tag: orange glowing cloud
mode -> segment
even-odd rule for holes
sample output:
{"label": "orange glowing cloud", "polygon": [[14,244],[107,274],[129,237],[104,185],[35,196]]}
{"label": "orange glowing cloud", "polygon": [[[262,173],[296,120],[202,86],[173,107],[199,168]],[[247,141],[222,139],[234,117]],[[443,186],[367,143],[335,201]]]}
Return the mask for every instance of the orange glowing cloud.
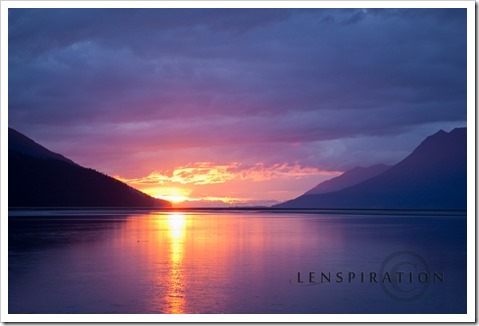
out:
{"label": "orange glowing cloud", "polygon": [[[211,162],[198,162],[175,168],[171,170],[157,170],[144,177],[128,179],[116,175],[116,178],[154,197],[169,200],[175,204],[185,202],[203,204],[207,202],[231,205],[243,205],[254,200],[251,189],[255,188],[260,191],[259,185],[272,180],[281,181],[285,184],[306,178],[317,177],[326,178],[335,176],[341,173],[337,171],[326,171],[311,167],[304,167],[297,164],[278,164],[268,165],[261,163],[247,165],[235,162],[224,164],[218,164]],[[282,200],[290,196],[286,193],[282,196],[276,194],[278,198],[262,198],[269,200]],[[199,187],[205,191],[200,195],[192,192]],[[269,191],[268,196],[272,196],[274,191]],[[247,189],[239,189],[242,187]]]}
{"label": "orange glowing cloud", "polygon": [[221,165],[210,162],[199,162],[176,168],[172,171],[154,171],[147,176],[134,179],[127,179],[117,176],[116,178],[124,182],[135,185],[143,185],[152,184],[165,185],[173,183],[181,184],[185,185],[189,184],[194,185],[217,184],[224,183],[233,180],[242,180],[263,181],[278,178],[282,178],[301,177],[311,175],[328,175],[335,176],[342,172],[336,171],[326,171],[311,167],[303,167],[298,164],[291,165],[286,163],[280,164],[276,164],[268,166],[262,163],[258,163],[252,166],[248,166],[235,162]]}

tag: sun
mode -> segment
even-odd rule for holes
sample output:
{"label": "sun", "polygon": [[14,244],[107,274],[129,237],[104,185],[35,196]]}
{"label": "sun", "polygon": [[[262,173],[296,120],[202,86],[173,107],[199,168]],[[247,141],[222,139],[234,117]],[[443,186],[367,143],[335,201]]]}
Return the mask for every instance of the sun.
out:
{"label": "sun", "polygon": [[185,201],[189,199],[187,196],[177,195],[158,195],[154,197],[160,199],[161,199],[169,201],[173,203],[180,203]]}
{"label": "sun", "polygon": [[186,201],[190,199],[188,196],[191,191],[184,189],[172,187],[156,187],[144,189],[144,192],[153,197],[169,201],[175,204],[180,203]]}

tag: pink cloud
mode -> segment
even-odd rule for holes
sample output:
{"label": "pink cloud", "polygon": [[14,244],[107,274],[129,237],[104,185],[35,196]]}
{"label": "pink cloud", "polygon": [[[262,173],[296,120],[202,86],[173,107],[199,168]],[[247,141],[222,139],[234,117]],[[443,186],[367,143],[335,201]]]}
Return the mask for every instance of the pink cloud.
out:
{"label": "pink cloud", "polygon": [[128,179],[118,176],[117,178],[132,185],[146,185],[150,184],[169,185],[173,184],[194,185],[220,184],[235,180],[264,181],[274,179],[281,179],[296,178],[314,175],[335,176],[341,173],[340,171],[327,171],[312,167],[303,167],[298,164],[290,164],[286,163],[267,165],[263,163],[259,163],[252,165],[247,165],[236,162],[225,164],[217,164],[210,162],[198,162],[178,167],[173,170],[164,170],[154,171],[144,177]]}

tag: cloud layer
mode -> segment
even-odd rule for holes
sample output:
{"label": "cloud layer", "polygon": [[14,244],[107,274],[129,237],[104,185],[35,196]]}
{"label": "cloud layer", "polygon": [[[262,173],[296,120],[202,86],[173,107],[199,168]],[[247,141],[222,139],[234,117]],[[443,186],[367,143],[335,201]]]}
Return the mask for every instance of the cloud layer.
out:
{"label": "cloud layer", "polygon": [[282,165],[333,171],[377,163],[395,163],[411,150],[427,135],[436,131],[466,125],[466,9],[114,9],[9,9],[9,125],[82,164],[129,179],[142,178],[154,171],[173,169],[203,162],[228,166],[234,162],[249,166],[260,164],[267,166]]}

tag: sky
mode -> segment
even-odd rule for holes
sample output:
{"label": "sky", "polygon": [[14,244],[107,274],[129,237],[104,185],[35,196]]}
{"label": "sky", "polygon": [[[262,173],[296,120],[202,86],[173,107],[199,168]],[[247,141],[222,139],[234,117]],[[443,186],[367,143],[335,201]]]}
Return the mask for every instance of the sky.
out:
{"label": "sky", "polygon": [[297,197],[324,180],[332,178],[353,167],[396,163],[405,157],[426,137],[442,129],[446,131],[466,125],[466,9],[9,9],[8,16],[8,125],[53,151],[60,153],[81,165],[101,171],[153,196],[195,206],[250,205],[269,205]]}

